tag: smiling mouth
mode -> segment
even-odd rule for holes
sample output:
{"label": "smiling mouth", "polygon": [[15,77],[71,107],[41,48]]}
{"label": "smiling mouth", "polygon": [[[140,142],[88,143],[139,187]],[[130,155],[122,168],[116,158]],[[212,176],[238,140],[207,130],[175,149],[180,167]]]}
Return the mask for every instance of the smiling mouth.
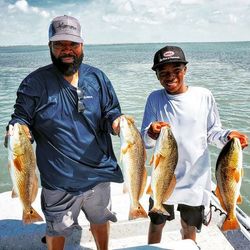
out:
{"label": "smiling mouth", "polygon": [[166,85],[168,86],[173,85],[177,83],[174,81],[167,81],[169,82],[165,82],[165,86]]}

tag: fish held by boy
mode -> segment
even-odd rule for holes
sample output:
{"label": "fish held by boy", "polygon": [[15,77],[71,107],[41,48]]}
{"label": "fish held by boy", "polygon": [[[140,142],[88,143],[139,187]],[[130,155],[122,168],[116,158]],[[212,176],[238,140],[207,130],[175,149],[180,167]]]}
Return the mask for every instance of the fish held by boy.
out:
{"label": "fish held by boy", "polygon": [[169,126],[165,126],[161,128],[161,131],[156,143],[153,156],[151,160],[150,164],[153,164],[151,179],[151,183],[148,188],[147,193],[152,194],[154,202],[154,206],[148,213],[158,213],[166,215],[170,215],[165,209],[162,204],[169,198],[173,191],[175,187],[176,183],[176,178],[174,173],[178,160],[178,150],[177,143],[171,130]]}
{"label": "fish held by boy", "polygon": [[226,211],[227,215],[223,224],[221,228],[223,231],[230,230],[235,230],[240,228],[240,226],[236,216],[236,204],[240,204],[242,202],[242,198],[240,194],[240,190],[242,179],[243,173],[242,162],[243,158],[242,151],[242,147],[239,138],[232,138],[223,148],[220,153],[217,160],[215,173],[217,184],[216,188],[215,193],[218,198],[223,209]]}

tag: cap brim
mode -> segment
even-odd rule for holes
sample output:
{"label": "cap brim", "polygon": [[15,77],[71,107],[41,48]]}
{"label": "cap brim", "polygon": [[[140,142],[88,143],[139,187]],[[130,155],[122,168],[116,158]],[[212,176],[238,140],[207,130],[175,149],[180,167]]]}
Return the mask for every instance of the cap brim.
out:
{"label": "cap brim", "polygon": [[83,43],[83,39],[80,37],[72,35],[64,34],[59,34],[61,35],[56,35],[50,38],[49,41],[70,41],[78,43]]}
{"label": "cap brim", "polygon": [[167,60],[163,61],[155,65],[153,65],[152,70],[156,71],[156,69],[162,65],[173,63],[180,63],[187,64],[188,62],[189,61],[179,60]]}

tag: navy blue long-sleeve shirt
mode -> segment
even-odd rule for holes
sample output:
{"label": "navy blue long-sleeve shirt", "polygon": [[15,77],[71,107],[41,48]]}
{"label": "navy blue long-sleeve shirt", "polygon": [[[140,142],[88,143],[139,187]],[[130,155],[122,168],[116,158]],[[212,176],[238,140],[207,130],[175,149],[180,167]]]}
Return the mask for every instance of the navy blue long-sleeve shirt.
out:
{"label": "navy blue long-sleeve shirt", "polygon": [[14,113],[9,124],[13,124],[17,122],[28,125],[33,135],[36,142],[36,151],[37,163],[40,173],[42,187],[43,186],[50,189],[60,189],[75,193],[81,193],[91,188],[101,182],[123,182],[122,172],[118,165],[113,151],[110,133],[112,133],[112,124],[115,119],[121,115],[120,106],[111,83],[104,73],[98,69],[82,63],[79,69],[79,78],[78,87],[82,89],[83,95],[80,101],[84,104],[84,112],[78,112],[77,106],[78,100],[77,89],[71,85],[65,80],[60,72],[52,64],[41,68],[33,72],[24,79],[17,92],[17,98]]}

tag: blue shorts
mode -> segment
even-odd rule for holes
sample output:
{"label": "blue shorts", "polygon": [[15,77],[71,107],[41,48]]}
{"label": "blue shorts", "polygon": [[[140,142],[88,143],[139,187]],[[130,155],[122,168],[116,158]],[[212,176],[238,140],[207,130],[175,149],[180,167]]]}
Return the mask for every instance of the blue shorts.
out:
{"label": "blue shorts", "polygon": [[91,224],[103,224],[110,220],[111,221],[116,222],[117,220],[116,216],[111,211],[110,184],[109,182],[105,183],[101,183],[97,185],[93,188],[79,195],[74,195],[65,191],[59,190],[50,190],[42,187],[41,200],[41,204],[42,210],[45,216],[46,222],[46,234],[49,236],[69,236],[72,232],[75,227],[79,227],[77,218],[81,210],[83,211],[86,217]]}

